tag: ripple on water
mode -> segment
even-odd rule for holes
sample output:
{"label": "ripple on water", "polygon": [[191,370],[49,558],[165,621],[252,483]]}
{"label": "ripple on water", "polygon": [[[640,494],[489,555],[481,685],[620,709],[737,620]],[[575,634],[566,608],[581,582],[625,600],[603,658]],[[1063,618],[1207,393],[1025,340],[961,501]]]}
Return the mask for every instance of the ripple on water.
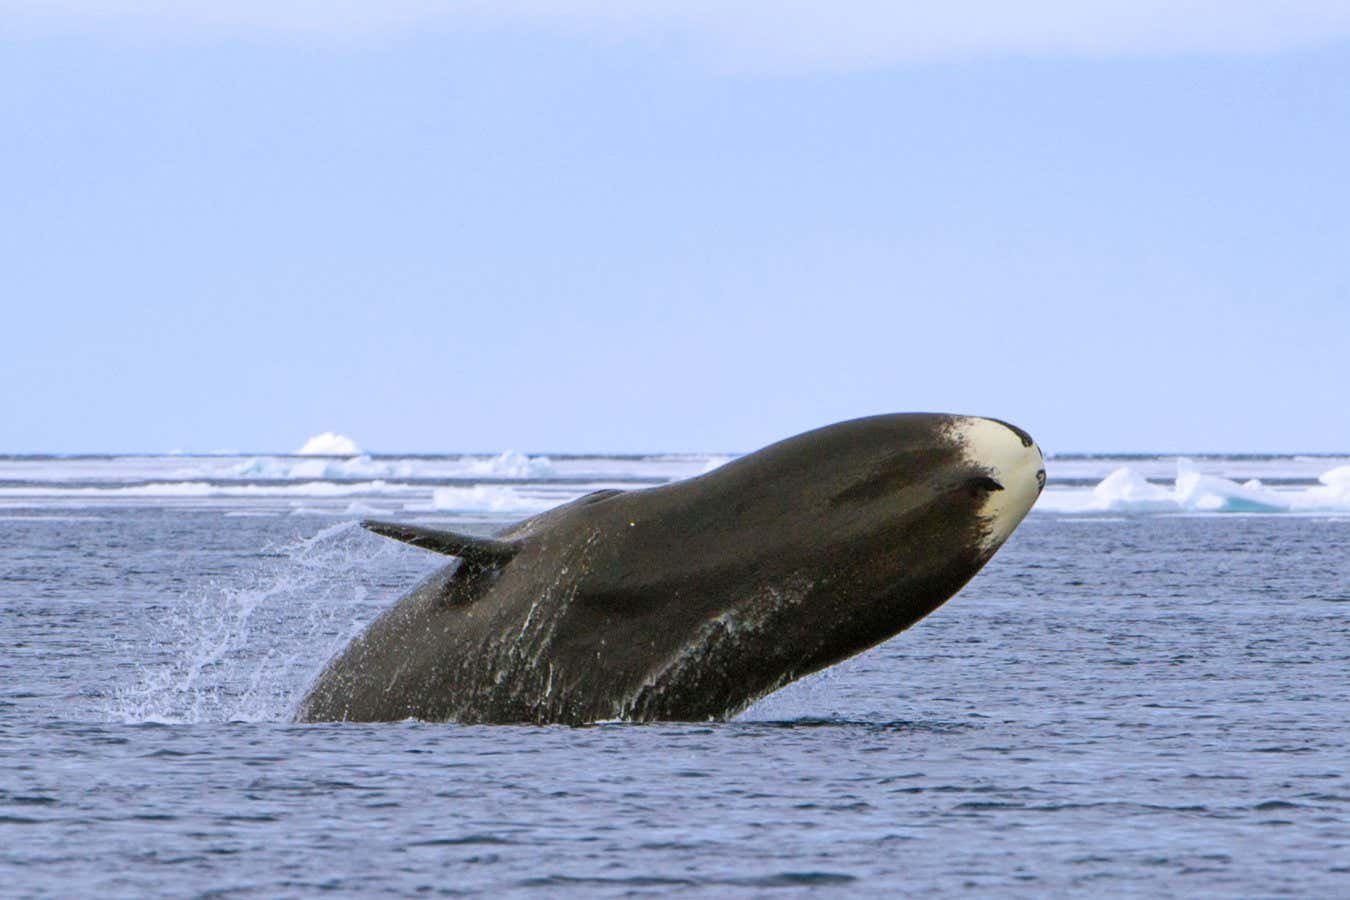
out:
{"label": "ripple on water", "polygon": [[1350,585],[1350,521],[1194,519],[1030,522],[958,599],[906,634],[831,673],[788,688],[729,723],[531,729],[433,725],[299,726],[288,723],[288,704],[329,650],[427,566],[423,555],[364,537],[348,524],[316,537],[313,523],[162,511],[107,514],[107,522],[11,523],[58,530],[48,545],[82,547],[81,555],[37,555],[0,543],[0,572],[23,569],[24,582],[0,581],[6,647],[0,658],[0,881],[15,895],[246,895],[469,893],[762,895],[842,888],[842,894],[970,892],[979,895],[1156,894],[1337,896],[1345,893],[1350,815],[1342,749],[1350,743],[1343,606],[1322,602]]}

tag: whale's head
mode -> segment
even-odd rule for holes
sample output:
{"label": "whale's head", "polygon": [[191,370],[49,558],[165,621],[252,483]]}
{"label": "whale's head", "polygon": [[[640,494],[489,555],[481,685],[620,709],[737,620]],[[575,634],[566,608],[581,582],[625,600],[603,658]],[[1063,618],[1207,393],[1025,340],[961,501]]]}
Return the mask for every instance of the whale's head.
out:
{"label": "whale's head", "polygon": [[947,429],[950,437],[959,447],[963,466],[970,471],[984,474],[971,476],[970,487],[978,502],[971,507],[982,534],[982,549],[990,555],[1003,544],[1031,509],[1044,487],[1046,479],[1043,453],[1029,434],[1023,430],[1000,420],[978,417],[955,417]]}
{"label": "whale's head", "polygon": [[767,553],[782,556],[784,546],[807,544],[836,559],[835,567],[852,565],[884,570],[888,559],[904,560],[904,571],[944,567],[958,560],[980,566],[1004,543],[1033,506],[1045,484],[1044,455],[1030,435],[1014,425],[992,418],[938,414],[895,414],[858,419],[807,432],[741,458],[704,477],[710,502],[722,505],[718,523],[745,534],[748,543],[761,545]]}
{"label": "whale's head", "polygon": [[760,693],[843,659],[899,633],[949,599],[993,556],[1031,509],[1045,484],[1043,453],[1026,431],[993,418],[940,414],[896,414],[852,420],[802,434],[737,459],[701,477],[660,489],[669,502],[649,505],[631,519],[634,542],[625,550],[648,562],[633,574],[632,596],[654,593],[663,559],[680,561],[680,602],[702,617],[687,627],[694,636],[676,669],[687,669],[779,673],[755,692]]}

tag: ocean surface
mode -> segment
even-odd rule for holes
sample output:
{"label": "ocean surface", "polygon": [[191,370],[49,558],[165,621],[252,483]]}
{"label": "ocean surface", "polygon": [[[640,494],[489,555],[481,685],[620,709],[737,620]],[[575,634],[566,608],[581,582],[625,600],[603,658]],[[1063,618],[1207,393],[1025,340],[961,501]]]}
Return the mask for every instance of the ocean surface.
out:
{"label": "ocean surface", "polygon": [[588,457],[505,455],[290,457],[279,455],[0,458],[0,896],[243,896],[462,894],[921,895],[967,889],[983,895],[1350,896],[1350,457],[1054,457],[1043,498],[1008,544],[963,592],[915,628],[867,654],[769,697],[730,723],[527,728],[424,724],[294,726],[289,714],[318,669],[356,631],[443,559],[365,533],[354,523],[367,514],[486,532],[599,487],[639,488],[699,474],[725,461],[721,456]]}

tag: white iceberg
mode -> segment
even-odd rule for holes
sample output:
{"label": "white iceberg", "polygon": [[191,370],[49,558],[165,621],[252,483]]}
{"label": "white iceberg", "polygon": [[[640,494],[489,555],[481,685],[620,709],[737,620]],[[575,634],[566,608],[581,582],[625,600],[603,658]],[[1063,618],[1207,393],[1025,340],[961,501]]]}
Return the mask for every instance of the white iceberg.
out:
{"label": "white iceberg", "polygon": [[325,432],[311,437],[296,451],[294,455],[333,456],[358,456],[363,452],[351,438],[331,432]]}

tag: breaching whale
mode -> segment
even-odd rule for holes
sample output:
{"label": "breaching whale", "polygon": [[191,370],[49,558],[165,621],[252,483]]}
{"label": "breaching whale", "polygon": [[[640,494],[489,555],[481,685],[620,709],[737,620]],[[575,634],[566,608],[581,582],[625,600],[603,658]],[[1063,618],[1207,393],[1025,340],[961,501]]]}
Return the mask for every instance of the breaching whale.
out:
{"label": "breaching whale", "polygon": [[993,555],[1031,508],[1045,483],[1042,453],[1027,433],[996,419],[911,412],[841,422],[784,440],[694,478],[644,490],[601,490],[521,522],[493,538],[374,521],[362,523],[376,533],[457,558],[390,608],[326,666],[297,709],[298,721],[387,721],[411,718],[468,723],[586,723],[604,720],[705,720],[729,717],[789,682],[848,658],[903,631],[954,595]]}

